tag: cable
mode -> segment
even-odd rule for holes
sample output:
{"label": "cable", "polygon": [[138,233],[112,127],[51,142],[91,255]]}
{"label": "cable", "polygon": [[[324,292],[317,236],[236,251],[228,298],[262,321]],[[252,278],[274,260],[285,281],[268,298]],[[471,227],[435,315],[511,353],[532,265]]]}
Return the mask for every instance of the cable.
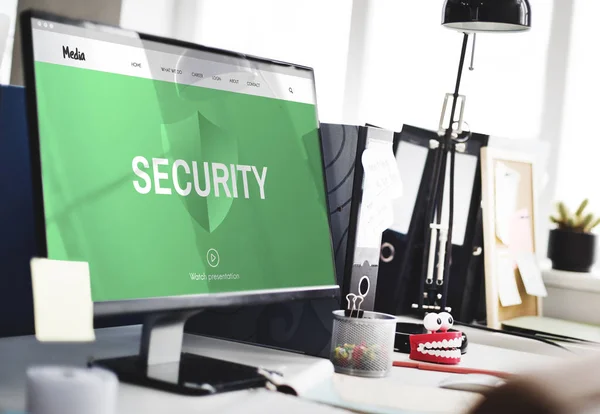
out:
{"label": "cable", "polygon": [[450,273],[452,249],[453,226],[454,210],[455,166],[455,158],[456,152],[454,144],[452,142],[450,152],[450,165],[449,198],[449,211],[446,247],[446,253],[444,263],[444,273],[443,277],[444,283],[441,302],[441,308],[446,309],[448,288]]}
{"label": "cable", "polygon": [[568,352],[573,353],[574,352],[565,347],[559,344],[549,340],[532,335],[523,333],[495,329],[483,326],[470,324],[456,321],[454,323],[455,326],[462,326],[470,328],[477,329],[489,332],[498,333],[529,339],[535,340],[564,350]]}

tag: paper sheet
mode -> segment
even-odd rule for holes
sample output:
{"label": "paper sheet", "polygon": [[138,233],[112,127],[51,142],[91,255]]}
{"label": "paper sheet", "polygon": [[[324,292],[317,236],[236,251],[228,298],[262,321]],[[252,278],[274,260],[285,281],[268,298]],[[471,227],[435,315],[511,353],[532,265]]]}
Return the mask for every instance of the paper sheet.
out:
{"label": "paper sheet", "polygon": [[330,381],[334,374],[334,366],[328,359],[318,359],[313,363],[306,366],[306,368],[297,373],[291,374],[286,374],[283,379],[283,385],[287,386],[294,390],[298,396],[302,396],[313,388],[316,383],[320,383],[323,381]]}
{"label": "paper sheet", "polygon": [[496,269],[499,299],[503,307],[518,305],[522,303],[516,280],[514,261],[510,254],[507,250],[498,249],[496,256]]}
{"label": "paper sheet", "polygon": [[91,288],[89,266],[87,262],[73,262],[34,258],[31,262],[31,271],[34,306],[35,334],[38,341],[59,342],[85,342],[95,340],[93,325],[93,304],[91,294]]}
{"label": "paper sheet", "polygon": [[[455,156],[455,170],[454,175],[455,179],[454,192],[454,204],[453,225],[452,244],[463,246],[468,221],[475,176],[478,163],[477,157],[472,155],[456,153]],[[448,223],[450,199],[450,154],[448,154],[444,192],[442,214],[443,218],[442,223]]]}
{"label": "paper sheet", "polygon": [[372,192],[374,196],[383,195],[391,200],[402,196],[402,182],[393,153],[392,142],[386,145],[377,143],[364,150],[362,156],[362,161],[365,177],[364,191]]}
{"label": "paper sheet", "polygon": [[393,211],[392,206],[389,200],[378,198],[369,198],[363,197],[363,201],[360,208],[359,223],[359,229],[357,237],[357,247],[371,248],[380,249],[382,234],[393,222]]}
{"label": "paper sheet", "polygon": [[537,259],[534,253],[527,252],[523,252],[516,255],[516,260],[520,275],[527,293],[530,295],[541,297],[546,297],[548,294],[543,279],[542,274],[537,262]]}
{"label": "paper sheet", "polygon": [[520,174],[516,171],[510,168],[501,162],[496,162],[494,174],[495,180],[495,219],[496,235],[504,245],[510,245],[510,222],[516,210],[520,178]]}
{"label": "paper sheet", "polygon": [[402,180],[393,153],[392,142],[372,140],[368,148],[363,151],[361,160],[364,171],[363,196],[360,208],[356,246],[360,248],[380,248],[382,232],[393,225],[394,217],[392,201],[402,195]]}
{"label": "paper sheet", "polygon": [[511,241],[509,248],[515,258],[518,253],[529,252],[534,252],[533,227],[531,216],[527,209],[521,209],[512,214],[510,221],[510,234],[509,236]]}
{"label": "paper sheet", "polygon": [[401,197],[393,201],[394,221],[390,229],[407,235],[412,217],[428,153],[428,148],[419,146],[405,141],[400,141],[396,153],[396,164],[403,181],[403,193]]}

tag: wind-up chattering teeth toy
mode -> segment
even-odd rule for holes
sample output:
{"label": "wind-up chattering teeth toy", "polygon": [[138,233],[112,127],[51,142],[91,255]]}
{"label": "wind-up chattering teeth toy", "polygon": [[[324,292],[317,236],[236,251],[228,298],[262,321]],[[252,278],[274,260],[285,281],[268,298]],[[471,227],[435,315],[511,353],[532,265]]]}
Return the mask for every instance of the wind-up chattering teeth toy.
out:
{"label": "wind-up chattering teeth toy", "polygon": [[430,313],[425,316],[424,321],[424,326],[428,333],[422,334],[414,334],[410,335],[410,359],[427,362],[455,365],[459,363],[461,359],[462,332],[458,331],[448,332],[454,322],[452,316],[446,312],[441,313]]}

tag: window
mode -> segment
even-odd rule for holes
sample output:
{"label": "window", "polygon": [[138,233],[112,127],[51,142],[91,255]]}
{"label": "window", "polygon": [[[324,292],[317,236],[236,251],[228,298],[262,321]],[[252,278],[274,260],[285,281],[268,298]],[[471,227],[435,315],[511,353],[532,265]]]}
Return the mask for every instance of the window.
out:
{"label": "window", "polygon": [[600,208],[600,188],[595,180],[600,176],[600,133],[596,124],[599,118],[600,108],[600,50],[596,47],[596,40],[600,35],[600,28],[594,18],[600,13],[600,2],[587,0],[575,0],[573,13],[565,97],[563,107],[563,119],[559,152],[556,193],[556,198],[574,207],[585,198],[590,198],[591,210]]}
{"label": "window", "polygon": [[313,67],[315,71],[319,116],[322,122],[341,122],[352,2],[344,0],[307,0],[300,2],[284,2],[276,0],[260,0],[245,2],[232,0],[171,2],[163,0],[151,3],[140,0],[124,0],[121,24],[125,27],[165,36],[175,37],[209,46],[227,49]]}
{"label": "window", "polygon": [[[443,0],[411,2],[389,0],[370,1],[364,72],[363,98],[360,104],[360,122],[368,122],[397,130],[405,123],[426,128],[437,129],[445,93],[453,92],[457,73],[462,37],[459,33],[442,27],[440,23]],[[466,97],[465,118],[473,131],[504,137],[539,139],[542,121],[547,50],[552,16],[553,2],[531,0],[535,13],[535,20],[532,29],[526,33],[504,34],[481,34],[477,36],[474,66],[475,71],[464,70],[461,91]],[[466,59],[471,57],[470,42]]]}
{"label": "window", "polygon": [[14,38],[17,4],[17,0],[3,0],[0,4],[0,84],[8,84],[10,79],[10,74],[12,59],[12,54]]}

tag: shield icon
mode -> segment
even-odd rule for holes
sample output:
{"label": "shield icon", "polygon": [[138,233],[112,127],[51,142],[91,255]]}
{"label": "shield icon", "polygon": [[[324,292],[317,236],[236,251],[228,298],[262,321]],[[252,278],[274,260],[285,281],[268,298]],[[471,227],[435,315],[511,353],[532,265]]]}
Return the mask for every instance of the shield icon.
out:
{"label": "shield icon", "polygon": [[[161,128],[162,146],[171,165],[175,160],[184,160],[192,169],[192,163],[197,162],[197,174],[188,174],[179,167],[178,172],[178,181],[183,182],[192,182],[192,192],[187,196],[179,196],[191,218],[205,230],[210,233],[216,230],[223,222],[227,216],[233,204],[233,198],[226,196],[222,190],[216,198],[211,176],[205,177],[204,163],[221,163],[229,166],[238,162],[238,151],[237,138],[196,111],[188,117],[174,123],[162,124]],[[199,185],[201,189],[205,189],[207,185],[211,185],[211,192],[206,196],[200,196],[195,190],[195,185]],[[195,176],[198,182],[194,184]],[[236,178],[230,176],[230,180]]]}

